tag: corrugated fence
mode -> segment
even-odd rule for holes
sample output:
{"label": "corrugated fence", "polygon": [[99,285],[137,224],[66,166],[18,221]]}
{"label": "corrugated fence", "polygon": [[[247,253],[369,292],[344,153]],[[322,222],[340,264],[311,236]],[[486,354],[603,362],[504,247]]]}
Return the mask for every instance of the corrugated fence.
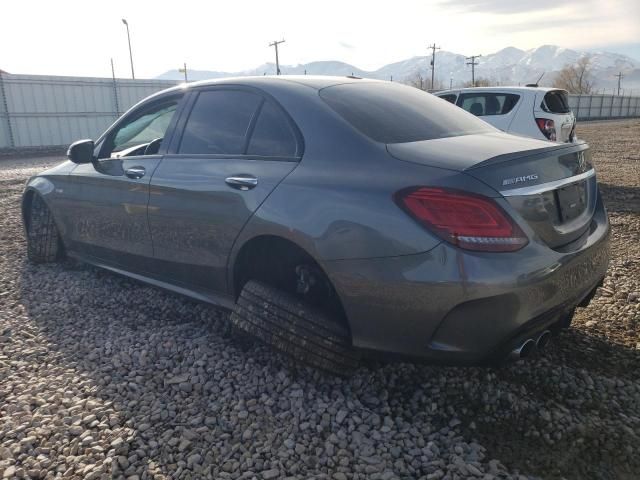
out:
{"label": "corrugated fence", "polygon": [[175,81],[118,79],[114,81],[108,78],[70,77],[30,75],[10,75],[0,74],[0,148],[13,149],[67,145],[75,140],[83,138],[96,138],[127,109],[146,96],[179,83]]}
{"label": "corrugated fence", "polygon": [[[46,76],[34,75],[12,75],[0,74],[0,150],[61,146],[65,146],[78,139],[98,137],[108,126],[133,104],[152,93],[180,83],[175,81],[114,79],[106,78]],[[570,106],[580,120],[640,117],[640,97],[601,95],[570,95]]]}
{"label": "corrugated fence", "polygon": [[640,117],[640,97],[634,96],[594,95],[569,95],[569,104],[572,110],[579,120],[612,119],[636,117]]}

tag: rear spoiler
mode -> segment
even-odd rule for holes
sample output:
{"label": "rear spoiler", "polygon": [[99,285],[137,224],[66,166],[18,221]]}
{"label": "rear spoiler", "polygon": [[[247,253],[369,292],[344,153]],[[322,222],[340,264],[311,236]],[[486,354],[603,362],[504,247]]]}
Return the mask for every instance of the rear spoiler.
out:
{"label": "rear spoiler", "polygon": [[562,155],[574,153],[587,150],[591,147],[584,141],[579,141],[572,144],[553,145],[553,146],[528,151],[523,156],[523,152],[514,152],[496,156],[483,161],[465,169],[462,171],[471,171],[476,169],[498,164],[516,159],[522,159],[535,160],[538,158],[543,159],[553,152],[554,155]]}

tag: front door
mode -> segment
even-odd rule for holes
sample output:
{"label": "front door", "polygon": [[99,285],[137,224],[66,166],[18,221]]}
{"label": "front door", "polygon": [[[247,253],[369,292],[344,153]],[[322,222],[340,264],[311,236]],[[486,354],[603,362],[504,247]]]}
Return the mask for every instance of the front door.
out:
{"label": "front door", "polygon": [[236,238],[250,217],[272,191],[297,165],[302,148],[298,131],[281,107],[255,90],[225,87],[217,87],[193,91],[189,104],[193,105],[185,120],[180,122],[181,138],[176,134],[170,148],[172,153],[166,155],[154,174],[150,185],[149,219],[159,277],[173,283],[177,283],[193,289],[225,294],[227,290],[227,259]]}
{"label": "front door", "polygon": [[73,213],[63,218],[67,228],[70,250],[89,256],[94,260],[141,273],[145,272],[153,256],[153,252],[147,217],[150,179],[163,158],[159,153],[165,134],[173,117],[180,99],[173,97],[145,105],[131,112],[112,128],[97,146],[97,159],[91,164],[78,165],[69,176],[70,186],[67,200],[73,204]]}

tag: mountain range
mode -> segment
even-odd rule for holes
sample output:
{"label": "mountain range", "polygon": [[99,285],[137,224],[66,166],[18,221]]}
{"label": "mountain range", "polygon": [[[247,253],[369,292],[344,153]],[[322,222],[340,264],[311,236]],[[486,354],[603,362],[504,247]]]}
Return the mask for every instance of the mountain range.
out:
{"label": "mountain range", "polygon": [[[622,88],[628,93],[640,93],[640,61],[624,55],[610,52],[590,52],[574,50],[553,45],[544,45],[533,49],[523,50],[513,47],[507,47],[497,52],[479,57],[475,69],[476,79],[484,78],[495,84],[510,85],[533,83],[542,75],[541,85],[552,85],[555,76],[566,64],[573,64],[580,58],[586,55],[590,57],[595,88],[599,91],[605,89],[610,92],[617,86],[617,73],[623,72]],[[418,75],[430,83],[431,72],[430,68],[431,56],[418,56],[386,65],[374,71],[366,71],[344,62],[336,61],[317,61],[293,66],[287,65],[280,65],[281,74],[335,75],[340,76],[353,75],[365,78],[372,78],[407,82],[413,79],[419,81]],[[471,80],[471,69],[464,55],[439,50],[436,54],[436,71],[435,75],[437,88],[448,88],[450,84],[455,87]],[[237,72],[231,72],[196,70],[188,70],[189,81],[233,76],[272,75],[276,73],[275,63],[267,63],[253,69]],[[155,78],[178,80],[183,79],[183,74],[175,70],[169,70]]]}

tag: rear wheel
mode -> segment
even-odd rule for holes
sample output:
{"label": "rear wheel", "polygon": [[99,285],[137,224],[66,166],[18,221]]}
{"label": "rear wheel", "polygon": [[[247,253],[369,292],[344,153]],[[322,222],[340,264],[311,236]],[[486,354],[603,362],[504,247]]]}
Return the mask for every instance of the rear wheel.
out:
{"label": "rear wheel", "polygon": [[50,211],[42,198],[37,194],[32,197],[28,213],[27,226],[27,249],[28,259],[34,264],[54,262],[60,258],[62,252],[61,243],[58,231]]}
{"label": "rear wheel", "polygon": [[305,364],[342,376],[349,376],[358,366],[358,356],[351,347],[349,331],[345,326],[332,320],[329,316],[293,295],[261,282],[251,280],[244,285],[234,310],[231,315],[231,321],[235,327],[259,339],[263,342]]}

